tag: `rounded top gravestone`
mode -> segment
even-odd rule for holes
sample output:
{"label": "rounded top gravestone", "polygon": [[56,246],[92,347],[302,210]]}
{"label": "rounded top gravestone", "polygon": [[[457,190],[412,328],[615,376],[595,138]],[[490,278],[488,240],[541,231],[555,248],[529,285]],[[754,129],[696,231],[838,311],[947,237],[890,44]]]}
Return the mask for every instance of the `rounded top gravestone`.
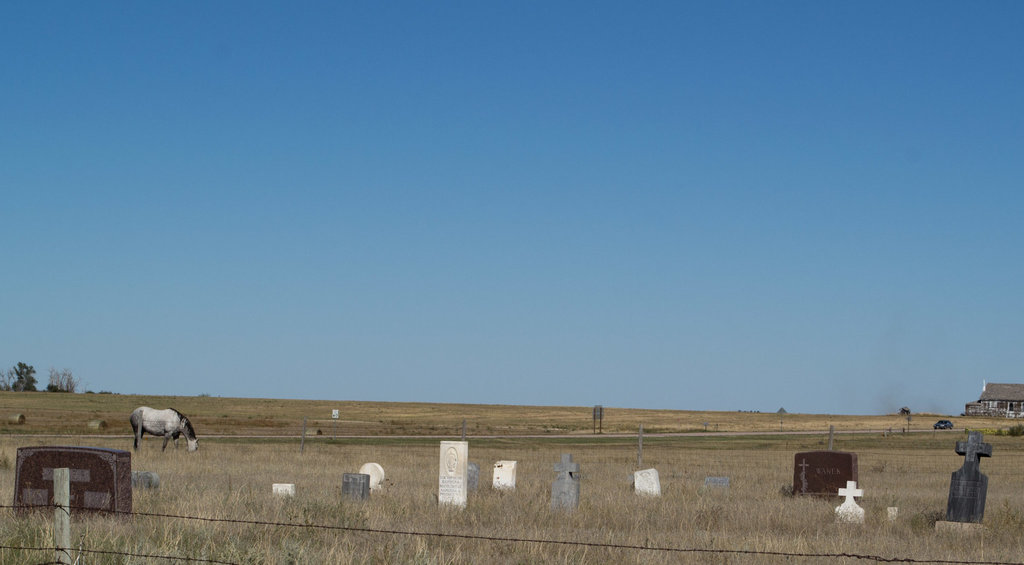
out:
{"label": "rounded top gravestone", "polygon": [[374,462],[370,462],[365,464],[359,469],[359,473],[369,475],[370,480],[369,486],[370,490],[376,490],[382,488],[385,478],[385,472],[381,465]]}

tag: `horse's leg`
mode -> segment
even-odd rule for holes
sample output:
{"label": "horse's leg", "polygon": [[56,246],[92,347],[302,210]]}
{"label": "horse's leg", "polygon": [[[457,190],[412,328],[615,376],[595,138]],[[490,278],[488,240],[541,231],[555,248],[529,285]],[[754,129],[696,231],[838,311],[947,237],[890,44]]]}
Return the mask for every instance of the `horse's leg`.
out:
{"label": "horse's leg", "polygon": [[166,450],[166,447],[170,438],[170,436],[165,434],[162,448],[162,452]]}
{"label": "horse's leg", "polygon": [[141,436],[141,429],[133,427],[134,437],[134,441],[133,448],[136,452],[138,449]]}

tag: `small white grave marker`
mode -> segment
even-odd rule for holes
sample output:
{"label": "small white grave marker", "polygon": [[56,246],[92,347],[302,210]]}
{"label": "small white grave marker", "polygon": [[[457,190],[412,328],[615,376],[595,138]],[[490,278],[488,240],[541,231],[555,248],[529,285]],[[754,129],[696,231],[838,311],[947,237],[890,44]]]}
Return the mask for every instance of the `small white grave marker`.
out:
{"label": "small white grave marker", "polygon": [[294,497],[296,492],[295,488],[295,484],[286,484],[276,483],[272,485],[272,490],[273,494],[283,496],[289,496]]}
{"label": "small white grave marker", "polygon": [[862,497],[864,493],[863,489],[858,489],[856,481],[847,481],[847,486],[838,490],[839,496],[843,496],[847,498],[841,505],[835,508],[835,522],[852,523],[864,523],[865,512],[854,500],[855,497]]}
{"label": "small white grave marker", "polygon": [[653,468],[645,470],[637,471],[634,474],[634,487],[636,494],[647,496],[661,496],[660,478],[657,470]]}
{"label": "small white grave marker", "polygon": [[887,517],[890,522],[894,522],[897,520],[898,512],[898,507],[887,507]]}
{"label": "small white grave marker", "polygon": [[493,474],[492,488],[502,490],[515,490],[516,482],[516,475],[517,461],[510,461],[505,460],[494,463]]}
{"label": "small white grave marker", "polygon": [[359,470],[359,473],[369,475],[370,479],[369,484],[370,491],[382,489],[385,478],[385,472],[380,464],[373,462],[364,464]]}

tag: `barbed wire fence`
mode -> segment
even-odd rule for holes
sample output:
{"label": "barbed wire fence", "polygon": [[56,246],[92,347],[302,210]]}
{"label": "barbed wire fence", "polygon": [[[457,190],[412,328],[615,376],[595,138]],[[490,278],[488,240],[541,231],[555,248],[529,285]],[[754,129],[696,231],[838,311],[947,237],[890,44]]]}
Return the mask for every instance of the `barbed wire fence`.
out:
{"label": "barbed wire fence", "polygon": [[[192,516],[149,512],[119,512],[113,511],[108,514],[174,520],[186,520],[214,523],[285,528],[306,529],[391,536],[403,536],[441,538],[500,543],[553,545],[640,552],[652,552],[670,554],[713,554],[717,555],[777,557],[791,559],[837,559],[842,558],[881,563],[989,565],[1024,565],[1024,562],[992,561],[967,561],[960,559],[942,559],[903,557],[888,557],[877,555],[842,552],[835,553],[819,552],[794,552],[742,549],[732,549],[622,544],[569,540],[512,537],[372,528],[333,525],[253,520],[232,518]],[[241,563],[202,557],[168,555],[123,551],[78,548],[79,558],[84,555],[102,555],[221,565],[242,565]],[[4,545],[0,545],[0,550],[43,552],[55,552],[59,548]],[[0,505],[0,509],[11,510],[52,508],[56,506],[28,506]],[[60,565],[59,561],[40,561],[31,565]],[[72,510],[85,510],[80,507],[72,507]]]}

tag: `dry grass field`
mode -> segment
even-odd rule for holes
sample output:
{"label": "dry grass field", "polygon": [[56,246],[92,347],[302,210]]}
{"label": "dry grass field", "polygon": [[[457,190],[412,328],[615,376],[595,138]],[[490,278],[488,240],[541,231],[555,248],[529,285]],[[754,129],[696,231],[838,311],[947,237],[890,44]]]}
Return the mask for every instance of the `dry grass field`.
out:
{"label": "dry grass field", "polygon": [[[849,563],[871,561],[834,555],[851,554],[928,562],[1024,562],[1024,437],[986,435],[994,454],[981,464],[990,481],[984,529],[970,534],[936,533],[934,523],[944,511],[951,472],[963,461],[952,449],[962,431],[898,434],[863,433],[837,435],[835,449],[857,452],[867,521],[859,526],[833,524],[833,509],[840,501],[790,496],[794,452],[824,448],[827,434],[752,436],[645,436],[643,466],[659,469],[664,496],[640,499],[630,489],[629,475],[637,469],[636,438],[590,435],[589,409],[403,405],[285,401],[249,401],[202,398],[149,399],[111,395],[36,395],[30,400],[67,396],[57,414],[35,415],[46,405],[0,394],[0,410],[26,414],[25,430],[36,419],[56,418],[59,437],[26,437],[7,426],[0,438],[0,496],[13,500],[15,452],[19,446],[65,444],[128,449],[127,430],[109,426],[110,437],[85,436],[84,424],[66,420],[86,416],[112,419],[139,404],[172,405],[196,415],[198,433],[230,434],[216,425],[217,420],[247,421],[244,405],[275,406],[259,418],[288,425],[247,427],[244,434],[275,430],[290,438],[209,437],[197,453],[160,449],[159,439],[148,439],[133,457],[133,469],[158,472],[162,486],[154,491],[136,490],[132,519],[74,515],[71,538],[85,550],[131,553],[138,557],[85,552],[79,564],[183,563],[187,561],[153,558],[160,555],[228,563],[452,564],[459,563]],[[480,485],[463,509],[437,507],[437,438],[399,438],[382,436],[442,433],[454,438],[462,420],[538,434],[571,433],[572,437],[474,437],[470,426],[470,459],[481,465]],[[605,431],[631,432],[643,421],[646,430],[698,430],[691,419],[716,419],[721,431],[767,431],[776,415],[607,410]],[[302,454],[294,429],[303,412],[327,412],[334,406],[342,410],[344,421],[401,422],[366,431],[372,438],[341,437],[353,432],[339,424],[339,438],[308,441]],[[51,547],[51,512],[15,519],[11,510],[1,510],[0,545],[7,547]],[[581,505],[572,513],[550,510],[553,467],[561,453],[571,453],[583,468]],[[341,475],[371,461],[380,463],[388,474],[385,488],[363,503],[340,497]],[[497,492],[489,487],[494,460],[518,460],[517,490]],[[804,420],[812,431],[854,424],[859,418],[785,415],[784,430]],[[53,558],[48,552],[0,549],[0,563],[44,563]],[[297,496],[289,500],[271,495],[271,483],[296,483]],[[704,490],[706,476],[730,476],[728,490]],[[227,522],[150,516],[146,513],[234,520]],[[895,523],[884,518],[888,506],[900,508]],[[543,420],[523,421],[514,414],[531,414]],[[977,427],[993,428],[1002,422],[984,422]]]}

